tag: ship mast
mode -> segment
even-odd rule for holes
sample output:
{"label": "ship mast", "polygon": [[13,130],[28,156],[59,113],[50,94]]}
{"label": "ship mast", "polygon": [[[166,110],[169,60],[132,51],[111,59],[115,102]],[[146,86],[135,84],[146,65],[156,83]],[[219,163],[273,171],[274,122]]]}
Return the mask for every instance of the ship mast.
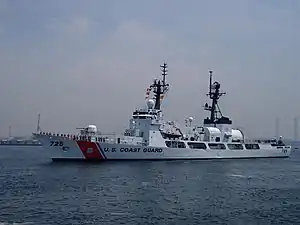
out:
{"label": "ship mast", "polygon": [[41,132],[40,123],[40,112],[38,115],[37,128],[36,132],[38,133]]}
{"label": "ship mast", "polygon": [[9,138],[13,137],[12,136],[11,130],[11,126],[9,126]]}
{"label": "ship mast", "polygon": [[218,101],[222,95],[227,94],[224,92],[220,92],[220,83],[216,81],[212,84],[212,72],[214,71],[209,71],[210,77],[209,89],[209,93],[207,95],[211,100],[212,98],[212,105],[210,106],[206,103],[204,107],[206,111],[207,110],[210,111],[210,118],[208,118],[206,119],[206,123],[213,124],[215,124],[217,119],[218,119],[218,112],[223,118],[220,108],[218,104]]}
{"label": "ship mast", "polygon": [[166,93],[167,89],[169,86],[170,85],[166,83],[166,78],[165,78],[167,74],[167,64],[165,63],[159,67],[161,67],[161,70],[163,79],[161,80],[157,79],[156,81],[155,79],[152,85],[150,85],[151,90],[153,88],[154,97],[155,103],[154,109],[159,110],[160,110],[161,106],[161,99],[162,95]]}

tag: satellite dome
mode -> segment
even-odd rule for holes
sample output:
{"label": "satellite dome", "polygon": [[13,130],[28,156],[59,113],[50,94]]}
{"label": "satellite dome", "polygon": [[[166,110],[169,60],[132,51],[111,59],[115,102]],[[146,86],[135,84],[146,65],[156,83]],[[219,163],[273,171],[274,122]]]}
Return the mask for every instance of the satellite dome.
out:
{"label": "satellite dome", "polygon": [[88,132],[96,133],[97,131],[97,127],[94,125],[88,125],[87,128]]}
{"label": "satellite dome", "polygon": [[147,105],[148,109],[153,109],[155,103],[153,99],[149,99],[147,102]]}
{"label": "satellite dome", "polygon": [[193,117],[189,117],[188,120],[190,122],[192,122],[193,121]]}

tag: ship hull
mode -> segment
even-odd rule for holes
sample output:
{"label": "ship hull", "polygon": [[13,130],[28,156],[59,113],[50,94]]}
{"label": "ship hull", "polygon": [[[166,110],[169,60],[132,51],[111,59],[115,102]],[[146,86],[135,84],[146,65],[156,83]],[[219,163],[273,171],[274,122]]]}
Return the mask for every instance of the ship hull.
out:
{"label": "ship hull", "polygon": [[72,161],[77,160],[96,161],[119,160],[189,160],[222,159],[238,159],[261,158],[286,158],[290,156],[291,148],[286,146],[278,149],[269,147],[267,144],[265,148],[249,150],[246,149],[242,150],[231,150],[227,149],[221,150],[178,148],[156,147],[120,144],[110,143],[102,143],[66,139],[66,140],[60,137],[54,137],[54,139],[50,139],[45,137],[39,137],[39,139],[43,144],[44,148],[51,152],[53,161]]}
{"label": "ship hull", "polygon": [[8,146],[19,147],[17,146],[23,147],[27,147],[25,146],[31,147],[38,146],[42,146],[42,144],[18,144],[14,143],[10,144],[12,143],[5,144],[1,143],[0,146]]}

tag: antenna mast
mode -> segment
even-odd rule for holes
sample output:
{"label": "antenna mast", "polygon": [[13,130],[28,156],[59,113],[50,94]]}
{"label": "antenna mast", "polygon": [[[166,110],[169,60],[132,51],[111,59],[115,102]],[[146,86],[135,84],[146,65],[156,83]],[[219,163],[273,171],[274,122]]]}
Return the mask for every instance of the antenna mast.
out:
{"label": "antenna mast", "polygon": [[166,79],[165,78],[167,74],[167,64],[165,63],[162,65],[160,65],[162,73],[163,78],[162,82],[163,80],[163,84],[165,84]]}
{"label": "antenna mast", "polygon": [[9,126],[9,137],[10,139],[12,135],[11,134],[11,126]]}
{"label": "antenna mast", "polygon": [[206,119],[206,123],[213,124],[215,124],[217,119],[218,119],[218,112],[223,118],[220,108],[218,104],[218,100],[219,100],[221,96],[227,94],[224,92],[220,92],[220,83],[216,81],[212,84],[212,75],[213,71],[210,70],[209,72],[210,76],[209,81],[209,92],[207,95],[211,100],[212,98],[212,105],[210,106],[206,103],[204,107],[205,109],[211,112],[210,114],[210,118],[208,118]]}
{"label": "antenna mast", "polygon": [[211,93],[212,89],[212,72],[214,72],[210,70],[209,72],[210,76],[209,90],[209,95],[211,95],[212,91]]}
{"label": "antenna mast", "polygon": [[37,131],[38,134],[41,130],[40,127],[40,112],[38,115]]}
{"label": "antenna mast", "polygon": [[170,86],[166,82],[167,69],[168,67],[166,63],[165,63],[159,67],[161,67],[162,76],[163,78],[161,81],[160,79],[154,80],[154,82],[151,86],[150,84],[150,88],[153,88],[155,103],[155,107],[154,107],[156,110],[160,110],[161,106],[161,99],[162,95],[166,93],[167,89]]}

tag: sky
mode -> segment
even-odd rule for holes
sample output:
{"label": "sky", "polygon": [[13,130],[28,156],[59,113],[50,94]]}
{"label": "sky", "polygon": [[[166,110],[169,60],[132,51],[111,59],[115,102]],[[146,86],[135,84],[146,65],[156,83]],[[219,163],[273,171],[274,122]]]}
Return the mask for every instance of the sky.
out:
{"label": "sky", "polygon": [[12,126],[12,135],[29,135],[36,130],[38,113],[41,113],[41,127],[43,131],[56,132],[76,132],[75,128],[94,123],[101,132],[122,132],[127,126],[134,109],[145,105],[145,91],[152,81],[160,76],[160,65],[167,61],[169,68],[167,79],[171,87],[163,106],[165,118],[183,124],[185,118],[191,116],[195,118],[195,123],[201,123],[209,112],[203,110],[203,106],[208,100],[206,96],[208,89],[208,70],[213,70],[214,79],[218,80],[226,94],[220,101],[220,106],[224,115],[231,118],[235,127],[243,128],[248,137],[273,137],[275,133],[275,119],[279,118],[279,132],[286,137],[294,137],[293,119],[300,116],[299,88],[300,80],[300,28],[300,2],[296,0],[226,0],[154,0],[150,1],[132,0],[53,0],[49,1],[29,0],[0,0],[0,136],[8,136],[8,126]]}

